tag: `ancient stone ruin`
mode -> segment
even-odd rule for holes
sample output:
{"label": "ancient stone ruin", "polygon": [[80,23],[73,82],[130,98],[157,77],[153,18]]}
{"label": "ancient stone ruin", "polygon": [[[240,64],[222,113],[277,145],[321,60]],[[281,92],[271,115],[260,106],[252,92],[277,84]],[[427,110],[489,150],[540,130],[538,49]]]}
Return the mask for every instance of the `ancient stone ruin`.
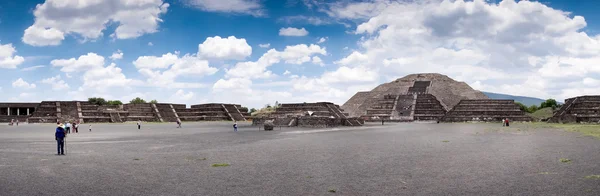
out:
{"label": "ancient stone ruin", "polygon": [[274,126],[290,126],[313,127],[325,127],[348,126],[361,126],[364,122],[357,118],[350,118],[339,106],[329,102],[319,102],[315,103],[295,103],[281,104],[274,113],[272,113],[268,116],[260,118],[256,118],[253,120],[253,124],[260,125],[267,121],[273,121]]}
{"label": "ancient stone ruin", "polygon": [[[480,121],[496,119],[507,118],[519,121],[530,121],[531,119],[524,114],[514,102],[513,100],[491,100],[481,92],[473,89],[465,83],[456,81],[447,76],[435,73],[425,73],[421,74],[412,74],[388,83],[382,84],[368,92],[358,92],[345,103],[342,107],[343,110],[348,112],[349,116],[356,117],[369,121],[378,121],[382,120],[391,121],[438,121],[442,120],[450,122],[461,121]],[[474,102],[478,103],[475,105],[471,104]]]}
{"label": "ancient stone ruin", "polygon": [[216,103],[193,105],[187,109],[185,104],[158,103],[128,104],[112,106],[100,106],[84,101],[44,101],[40,103],[0,103],[0,122],[9,122],[17,119],[21,122],[40,123],[55,123],[58,121],[75,121],[92,123],[103,122],[115,122],[135,121],[176,122],[177,120],[186,121],[219,121],[226,120],[245,121],[249,116],[247,108],[242,108],[241,105],[233,104]]}
{"label": "ancient stone ruin", "polygon": [[473,100],[462,100],[441,119],[442,121],[447,122],[476,121],[483,121],[500,122],[504,119],[509,119],[509,121],[532,121],[532,118],[526,115],[524,111],[521,111],[519,106],[512,100],[479,99],[475,99]]}
{"label": "ancient stone ruin", "polygon": [[594,95],[592,96],[582,96],[570,98],[565,100],[565,102],[559,110],[554,113],[553,117],[550,118],[548,122],[557,123],[579,123],[583,122],[592,123],[600,123],[600,95]]}

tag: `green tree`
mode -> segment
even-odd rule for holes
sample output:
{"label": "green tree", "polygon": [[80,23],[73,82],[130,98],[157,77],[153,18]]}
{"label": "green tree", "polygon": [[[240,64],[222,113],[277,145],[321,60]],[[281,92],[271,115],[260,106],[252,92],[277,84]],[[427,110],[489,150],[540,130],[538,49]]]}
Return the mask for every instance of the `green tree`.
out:
{"label": "green tree", "polygon": [[91,104],[98,105],[106,105],[107,103],[107,102],[104,98],[96,97],[91,97],[93,98],[88,98],[88,102]]}
{"label": "green tree", "polygon": [[123,105],[123,103],[119,100],[110,100],[106,103],[109,105]]}
{"label": "green tree", "polygon": [[152,100],[148,103],[152,103],[155,104],[159,102],[156,100]]}
{"label": "green tree", "polygon": [[528,108],[528,112],[530,113],[533,113],[540,109],[537,105],[532,105]]}
{"label": "green tree", "polygon": [[132,104],[136,104],[147,103],[145,100],[138,97],[135,97],[137,98],[131,100],[129,103]]}
{"label": "green tree", "polygon": [[547,100],[543,102],[540,104],[540,108],[543,108],[550,107],[554,109],[558,107],[558,104],[556,100],[552,99],[547,99]]}
{"label": "green tree", "polygon": [[255,108],[251,108],[249,111],[250,114],[251,112],[251,114],[257,111]]}
{"label": "green tree", "polygon": [[515,104],[519,105],[521,111],[529,112],[527,106],[526,106],[523,104],[519,102],[515,102]]}

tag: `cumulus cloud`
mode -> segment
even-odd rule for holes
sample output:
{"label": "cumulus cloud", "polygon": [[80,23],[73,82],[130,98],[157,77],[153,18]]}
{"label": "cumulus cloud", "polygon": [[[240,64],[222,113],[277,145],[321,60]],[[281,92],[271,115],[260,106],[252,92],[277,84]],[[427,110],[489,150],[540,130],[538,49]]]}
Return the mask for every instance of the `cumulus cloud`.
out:
{"label": "cumulus cloud", "polygon": [[178,89],[169,99],[169,101],[176,103],[182,103],[182,102],[186,103],[192,101],[195,95],[193,92],[186,92],[186,91],[182,89]]}
{"label": "cumulus cloud", "polygon": [[117,51],[113,53],[110,57],[110,59],[114,60],[118,60],[123,58],[123,52],[119,50],[117,50]]}
{"label": "cumulus cloud", "polygon": [[62,67],[60,71],[67,72],[80,72],[87,71],[92,69],[101,68],[104,66],[104,57],[100,56],[95,53],[88,53],[77,58],[63,59],[56,59],[51,61],[50,64],[54,67]]}
{"label": "cumulus cloud", "polygon": [[219,35],[214,37],[209,37],[201,44],[199,44],[199,49],[198,56],[199,56],[211,59],[234,60],[242,60],[251,55],[252,51],[252,46],[248,45],[245,39],[241,38],[239,39],[234,36],[230,36],[226,38],[221,38]]}
{"label": "cumulus cloud", "polygon": [[286,16],[279,19],[278,18],[278,22],[283,22],[289,24],[295,24],[293,23],[300,24],[309,24],[318,26],[322,25],[326,25],[333,24],[333,21],[332,21],[328,19],[319,17],[311,16],[295,15],[297,16]]}
{"label": "cumulus cloud", "polygon": [[209,62],[194,55],[186,54],[180,58],[178,54],[167,53],[159,57],[157,56],[141,56],[133,62],[134,65],[142,75],[148,78],[147,83],[155,86],[167,88],[200,88],[205,87],[205,84],[199,83],[195,83],[177,82],[176,80],[182,77],[191,76],[195,78],[211,75],[216,73],[219,69],[209,66]]}
{"label": "cumulus cloud", "polygon": [[224,1],[220,0],[183,0],[186,5],[200,9],[204,11],[213,12],[219,12],[237,14],[245,14],[255,16],[257,17],[266,15],[262,5],[261,5],[259,0],[228,0]]}
{"label": "cumulus cloud", "polygon": [[31,84],[25,81],[21,78],[19,78],[13,82],[12,85],[13,88],[27,89],[31,89],[36,88],[36,85],[32,83]]}
{"label": "cumulus cloud", "polygon": [[309,32],[304,28],[299,29],[297,28],[289,27],[287,28],[281,28],[279,31],[279,35],[282,36],[305,36],[309,34]]}
{"label": "cumulus cloud", "polygon": [[[88,53],[77,58],[63,59],[56,59],[51,61],[52,67],[62,67],[61,69],[69,78],[69,73],[83,73],[81,79],[83,83],[79,88],[80,92],[86,91],[94,93],[105,92],[109,89],[116,87],[123,87],[138,86],[142,84],[140,81],[128,78],[124,75],[121,68],[117,67],[117,65],[113,63],[105,67],[105,58],[94,53]],[[57,81],[59,78],[53,79]]]}
{"label": "cumulus cloud", "polygon": [[16,69],[18,65],[22,64],[25,60],[22,56],[15,55],[16,51],[15,47],[12,46],[12,44],[3,44],[5,45],[0,44],[0,68]]}
{"label": "cumulus cloud", "polygon": [[595,83],[591,80],[577,80],[573,78],[596,78],[600,71],[596,63],[600,58],[600,36],[588,34],[582,31],[587,25],[583,17],[549,7],[539,2],[505,0],[498,3],[487,2],[482,0],[468,1],[441,1],[409,2],[381,0],[366,2],[343,2],[328,4],[325,12],[336,19],[359,20],[359,25],[355,28],[355,33],[362,35],[358,50],[334,63],[350,68],[366,67],[370,70],[376,70],[381,77],[387,81],[412,73],[421,72],[438,72],[474,85],[481,90],[519,95],[562,99],[582,93],[600,93],[599,90],[587,89],[579,86]]}
{"label": "cumulus cloud", "polygon": [[83,41],[90,40],[95,40],[103,36],[103,32],[111,21],[119,24],[111,36],[118,39],[125,39],[136,38],[144,34],[157,32],[158,24],[161,22],[160,15],[166,13],[169,5],[161,0],[130,0],[126,1],[118,0],[87,1],[71,0],[47,0],[43,3],[37,5],[34,11],[34,24],[27,28],[24,32],[22,39],[24,43],[34,46],[38,46],[59,45],[66,36],[71,34],[83,38]]}
{"label": "cumulus cloud", "polygon": [[318,65],[322,66],[324,65],[323,62],[320,57],[316,56],[315,56],[313,57],[312,58],[312,63]]}
{"label": "cumulus cloud", "polygon": [[266,69],[270,66],[277,63],[283,62],[287,64],[295,64],[299,65],[311,61],[311,57],[318,54],[325,55],[327,54],[326,49],[314,44],[309,45],[299,44],[300,45],[288,46],[282,51],[278,51],[274,49],[271,49],[264,54],[256,61],[250,61],[237,63],[233,68],[227,70],[226,75],[228,77],[255,78],[267,78],[273,76],[272,72]]}
{"label": "cumulus cloud", "polygon": [[70,88],[68,84],[66,84],[64,80],[62,80],[60,75],[57,75],[57,76],[49,78],[44,79],[40,82],[42,83],[51,85],[53,90],[63,90],[68,89]]}
{"label": "cumulus cloud", "polygon": [[148,42],[147,46],[148,45],[149,46],[153,46],[154,44],[152,42]]}
{"label": "cumulus cloud", "polygon": [[259,44],[259,47],[264,48],[269,48],[270,47],[270,43],[265,43],[267,44]]}

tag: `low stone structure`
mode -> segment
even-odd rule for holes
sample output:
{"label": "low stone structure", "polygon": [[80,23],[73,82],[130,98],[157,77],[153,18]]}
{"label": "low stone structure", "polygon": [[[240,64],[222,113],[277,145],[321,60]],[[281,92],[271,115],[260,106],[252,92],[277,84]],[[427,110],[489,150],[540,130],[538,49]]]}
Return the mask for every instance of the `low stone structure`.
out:
{"label": "low stone structure", "polygon": [[582,96],[570,98],[565,100],[565,102],[559,110],[550,118],[548,122],[557,123],[580,123],[584,122],[591,123],[600,123],[600,95],[590,95],[586,96]]}
{"label": "low stone structure", "polygon": [[509,121],[532,121],[533,119],[525,114],[525,112],[520,110],[520,107],[512,100],[503,100],[481,99],[475,99],[473,100],[462,100],[443,117],[441,121],[448,122],[480,121],[500,122],[504,119],[509,119]]}
{"label": "low stone structure", "polygon": [[115,106],[100,106],[84,101],[44,101],[40,103],[0,103],[0,122],[9,122],[17,119],[21,122],[27,121],[33,123],[54,123],[58,121],[83,122],[97,123],[100,122],[116,122],[135,121],[176,122],[177,120],[188,121],[213,120],[228,120],[245,121],[249,115],[247,109],[235,104],[206,104],[194,105],[190,108],[186,108],[186,104],[159,103],[127,104]]}
{"label": "low stone structure", "polygon": [[339,106],[329,102],[318,102],[314,103],[294,103],[282,104],[276,109],[277,110],[266,117],[258,118],[253,119],[253,125],[259,125],[271,119],[276,126],[291,126],[314,127],[323,127],[346,126],[361,126],[365,122],[357,118],[350,118],[341,110]]}

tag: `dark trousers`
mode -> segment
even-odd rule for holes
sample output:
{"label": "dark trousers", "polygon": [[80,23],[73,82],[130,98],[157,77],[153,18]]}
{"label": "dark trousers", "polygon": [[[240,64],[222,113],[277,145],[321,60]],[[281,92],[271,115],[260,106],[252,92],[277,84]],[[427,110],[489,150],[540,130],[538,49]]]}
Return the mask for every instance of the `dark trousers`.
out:
{"label": "dark trousers", "polygon": [[65,127],[66,133],[70,133],[70,127],[66,127],[66,129]]}
{"label": "dark trousers", "polygon": [[57,148],[58,154],[64,154],[64,138],[57,138]]}
{"label": "dark trousers", "polygon": [[141,125],[138,125],[138,129],[141,129]]}

